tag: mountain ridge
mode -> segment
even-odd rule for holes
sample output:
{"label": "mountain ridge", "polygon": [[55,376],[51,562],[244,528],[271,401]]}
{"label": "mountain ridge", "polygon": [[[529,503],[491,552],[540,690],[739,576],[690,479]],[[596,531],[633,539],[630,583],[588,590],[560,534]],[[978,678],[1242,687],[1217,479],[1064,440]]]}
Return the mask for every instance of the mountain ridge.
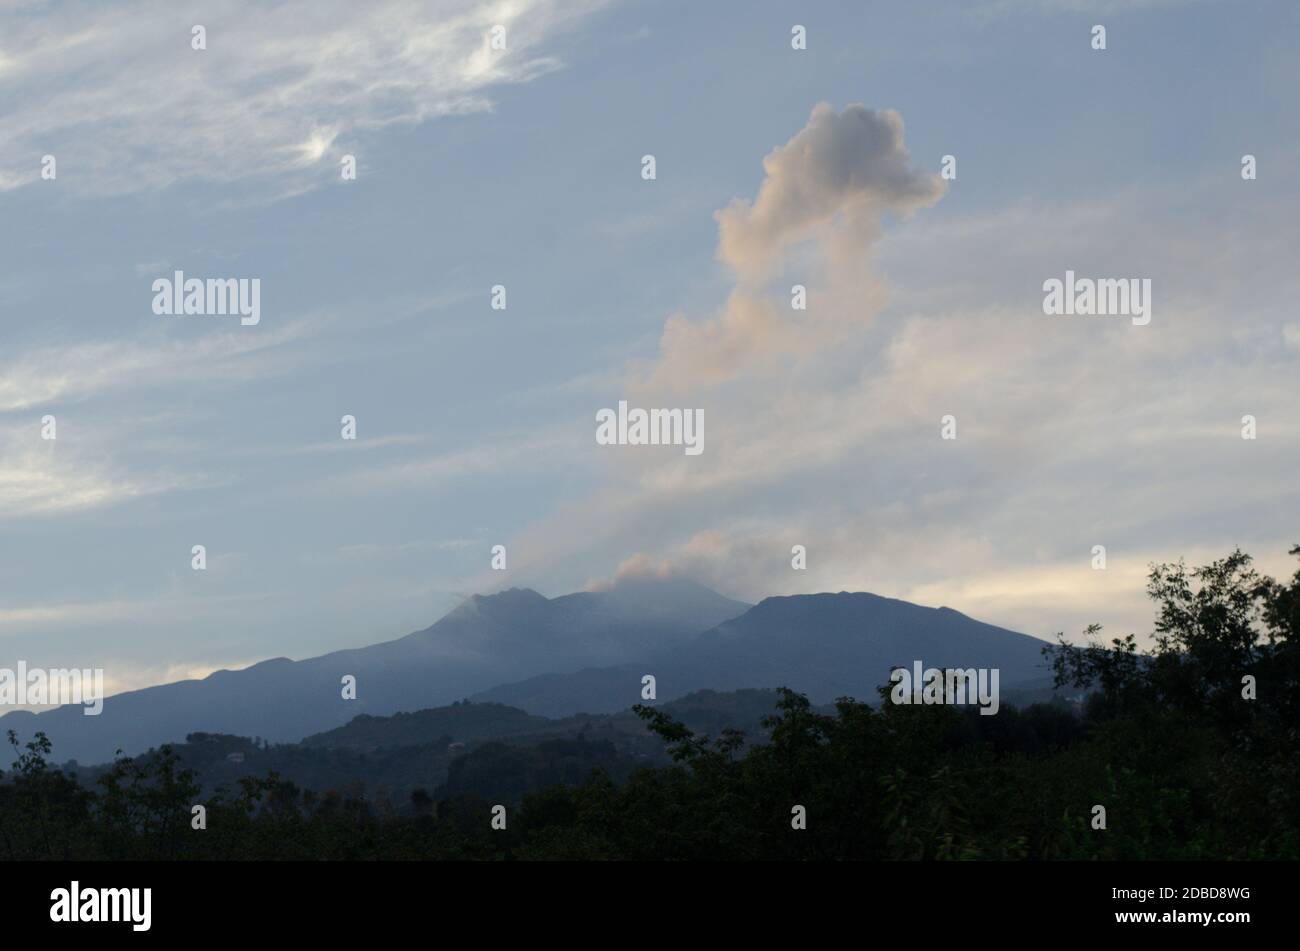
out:
{"label": "mountain ridge", "polygon": [[[548,673],[471,695],[475,701],[506,703],[545,716],[610,713],[626,705],[629,691],[640,690],[643,675],[654,674],[659,699],[672,699],[700,689],[727,690],[787,686],[806,694],[815,702],[828,703],[843,695],[874,701],[876,688],[888,680],[890,669],[920,660],[927,667],[998,667],[1002,685],[1044,688],[1047,672],[1040,653],[1049,642],[982,622],[950,608],[931,608],[871,593],[842,591],[767,597],[743,614],[701,633],[691,644],[672,653],[646,656],[640,664],[600,668],[589,667],[569,674]],[[791,639],[804,637],[792,648]]]}
{"label": "mountain ridge", "polygon": [[[206,677],[156,685],[107,697],[100,716],[83,716],[83,707],[69,705],[46,711],[11,711],[0,718],[0,728],[47,732],[59,761],[104,762],[120,749],[131,756],[194,732],[254,735],[276,742],[293,742],[344,723],[360,713],[383,715],[441,705],[500,683],[552,670],[621,662],[654,645],[681,641],[750,606],[687,581],[664,581],[654,585],[616,585],[575,600],[570,594],[549,599],[532,589],[516,588],[468,598],[425,629],[366,646],[345,648],[297,661],[279,656],[240,669],[215,671]],[[658,590],[664,608],[645,620],[635,610],[650,590]],[[347,674],[356,678],[356,699],[343,699],[341,681]],[[689,608],[674,607],[674,591]]]}
{"label": "mountain ridge", "polygon": [[[998,667],[1005,686],[1041,675],[1043,640],[980,622],[950,608],[931,608],[863,591],[771,596],[754,605],[732,600],[696,583],[679,579],[638,579],[550,598],[520,586],[467,598],[431,625],[398,638],[303,659],[270,658],[241,669],[222,669],[200,679],[157,685],[108,697],[100,717],[84,717],[80,705],[42,712],[12,711],[0,726],[49,734],[57,761],[103,762],[120,749],[131,755],[196,732],[259,736],[273,742],[296,742],[344,725],[359,715],[384,716],[442,706],[464,698],[504,704],[544,717],[613,713],[642,701],[643,676],[653,674],[660,702],[701,690],[730,691],[788,686],[823,704],[845,695],[871,700],[892,666],[909,666],[918,659],[928,666]],[[348,674],[356,678],[356,699],[342,698],[341,680]]]}

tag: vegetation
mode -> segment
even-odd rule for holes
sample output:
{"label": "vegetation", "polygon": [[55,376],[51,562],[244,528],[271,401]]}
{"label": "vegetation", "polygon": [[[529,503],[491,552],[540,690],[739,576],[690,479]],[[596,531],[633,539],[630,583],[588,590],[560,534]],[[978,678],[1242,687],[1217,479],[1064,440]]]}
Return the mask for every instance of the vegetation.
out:
{"label": "vegetation", "polygon": [[[398,802],[345,791],[310,792],[277,773],[238,779],[235,789],[202,794],[198,772],[168,746],[138,759],[121,758],[88,786],[74,773],[49,766],[50,745],[41,734],[24,745],[10,732],[17,762],[0,784],[0,856],[13,859],[839,859],[1241,859],[1300,858],[1300,571],[1284,583],[1257,574],[1246,554],[1239,552],[1192,572],[1181,563],[1153,567],[1148,589],[1157,606],[1154,650],[1140,655],[1132,635],[1101,645],[1047,647],[1058,686],[1090,690],[1080,712],[1060,700],[982,717],[974,708],[889,704],[842,700],[827,711],[784,689],[756,744],[729,726],[712,735],[698,734],[664,708],[634,708],[666,757],[640,767],[606,737],[545,738],[523,745],[495,738],[449,760],[445,781],[432,792],[420,787]],[[507,804],[507,829],[491,827],[492,806]],[[206,806],[206,830],[194,830],[192,805]],[[806,809],[806,830],[792,829],[793,807]],[[1093,829],[1093,808],[1106,809],[1106,829]]]}

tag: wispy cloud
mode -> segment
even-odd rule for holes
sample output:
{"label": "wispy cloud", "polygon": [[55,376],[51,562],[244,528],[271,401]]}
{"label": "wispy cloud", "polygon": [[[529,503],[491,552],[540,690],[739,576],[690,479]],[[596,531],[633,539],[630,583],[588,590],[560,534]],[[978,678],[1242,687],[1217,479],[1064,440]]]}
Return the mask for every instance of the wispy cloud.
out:
{"label": "wispy cloud", "polygon": [[187,338],[123,338],[71,344],[52,344],[29,350],[0,366],[0,413],[41,407],[56,401],[81,400],[111,391],[183,383],[223,381],[233,382],[285,371],[298,359],[272,358],[269,352],[286,343],[303,339],[309,325],[299,320],[275,329],[256,333],[222,332]]}
{"label": "wispy cloud", "polygon": [[85,626],[121,621],[170,620],[180,623],[192,618],[197,611],[210,611],[216,608],[238,608],[270,597],[262,593],[232,594],[209,596],[174,592],[135,598],[110,598],[85,601],[53,602],[0,608],[0,633],[8,633],[21,628]]}
{"label": "wispy cloud", "polygon": [[[453,0],[416,4],[395,0],[316,0],[265,5],[243,0],[219,0],[187,9],[162,0],[138,0],[110,7],[86,1],[12,6],[0,44],[0,75],[7,87],[5,158],[0,166],[0,190],[38,182],[42,154],[57,157],[59,185],[84,193],[121,193],[156,189],[187,180],[215,182],[260,181],[275,189],[302,189],[304,171],[316,185],[338,176],[338,157],[361,142],[368,132],[388,125],[491,110],[494,87],[533,80],[561,65],[545,47],[556,36],[604,5],[606,0]],[[489,30],[505,27],[506,50],[489,48]],[[192,49],[192,26],[206,29],[206,50]]]}
{"label": "wispy cloud", "polygon": [[192,489],[212,484],[213,480],[201,474],[180,474],[156,467],[149,470],[133,471],[112,461],[101,436],[90,436],[76,444],[68,440],[42,440],[40,420],[34,420],[25,427],[14,426],[0,431],[0,518],[14,519],[31,516],[77,512],[115,504],[136,498],[183,489]]}
{"label": "wispy cloud", "polygon": [[320,486],[329,491],[340,489],[362,492],[385,491],[400,488],[432,488],[463,479],[542,469],[550,471],[564,468],[581,455],[575,451],[575,438],[578,434],[571,426],[560,426],[537,431],[497,433],[491,441],[466,448],[427,454],[414,458],[401,458],[361,464],[347,472],[324,480]]}

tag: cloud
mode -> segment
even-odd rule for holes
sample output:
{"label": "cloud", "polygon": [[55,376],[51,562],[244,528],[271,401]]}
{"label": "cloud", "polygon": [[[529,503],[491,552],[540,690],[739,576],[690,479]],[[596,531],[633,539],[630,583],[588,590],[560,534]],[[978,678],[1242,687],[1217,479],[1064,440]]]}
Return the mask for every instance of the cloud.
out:
{"label": "cloud", "polygon": [[576,456],[572,428],[565,426],[536,431],[500,432],[490,441],[464,448],[444,451],[415,458],[388,459],[376,462],[359,464],[355,469],[323,480],[321,486],[326,491],[388,492],[398,489],[430,490],[458,481],[496,477],[512,477],[540,468],[562,468]]}
{"label": "cloud", "polygon": [[[804,129],[764,158],[765,176],[754,200],[735,199],[715,216],[719,227],[718,257],[734,272],[738,284],[718,316],[697,322],[679,314],[669,318],[662,333],[660,357],[646,372],[642,383],[651,390],[665,388],[680,392],[718,384],[745,372],[782,367],[782,359],[803,359],[861,328],[884,304],[884,292],[864,266],[864,259],[880,236],[885,215],[904,217],[939,200],[944,190],[939,176],[913,168],[904,145],[902,118],[893,110],[875,111],[855,103],[838,112],[824,102],[815,107]],[[788,287],[773,295],[768,286],[776,277],[796,269],[811,298],[805,311],[792,310]]]}
{"label": "cloud", "polygon": [[647,554],[639,553],[624,560],[617,568],[612,579],[591,579],[583,589],[590,591],[599,591],[611,589],[618,582],[642,580],[663,580],[684,575],[679,567],[669,559],[653,557]]}
{"label": "cloud", "polygon": [[269,596],[261,593],[209,596],[172,592],[134,598],[117,598],[70,602],[47,602],[22,606],[7,606],[0,609],[0,633],[9,634],[20,628],[52,628],[57,631],[70,626],[93,628],[98,625],[119,621],[161,623],[183,625],[200,613],[210,613],[224,608],[236,613],[247,608],[249,604],[265,600]]}
{"label": "cloud", "polygon": [[[617,450],[601,455],[609,476],[596,491],[522,532],[511,542],[512,570],[543,581],[571,561],[578,579],[609,576],[608,567],[685,574],[741,599],[818,590],[864,590],[951,607],[1035,634],[1074,633],[1095,620],[1111,629],[1149,631],[1151,613],[1141,583],[1149,561],[1208,560],[1242,544],[1267,570],[1284,556],[1300,497],[1286,475],[1300,466],[1300,421],[1295,412],[1294,300],[1300,285],[1281,238],[1297,212],[1295,195],[1226,198],[1217,178],[1059,201],[992,207],[976,217],[939,208],[881,236],[863,190],[824,184],[854,177],[831,175],[804,130],[785,147],[801,159],[775,163],[781,190],[737,204],[736,288],[722,314],[708,321],[670,318],[660,355],[648,368],[631,367],[626,389],[705,408],[710,437],[703,456]],[[1084,260],[1091,274],[1153,277],[1156,311],[1150,325],[1043,316],[1041,283]],[[1254,228],[1227,233],[1193,225],[1224,202],[1246,200]],[[776,277],[796,268],[812,273],[808,314],[792,314]],[[888,262],[890,304],[865,255],[877,252]],[[1240,417],[1249,412],[1261,421],[1258,441],[1240,439]],[[924,190],[896,188],[901,213],[923,201]],[[1108,547],[1110,569],[1093,572],[1089,554],[1096,543]],[[940,440],[940,417],[957,416],[958,440]],[[808,570],[791,569],[790,548],[808,546]],[[780,194],[821,195],[826,199],[787,201]],[[895,181],[861,169],[860,181]],[[839,257],[857,257],[854,268],[838,268]],[[866,224],[844,228],[846,211]]]}
{"label": "cloud", "polygon": [[235,382],[287,370],[285,359],[268,353],[281,345],[304,337],[308,324],[304,321],[294,321],[280,329],[261,333],[217,332],[190,339],[139,338],[44,346],[28,351],[0,368],[0,412],[15,412],[60,401],[84,399],[114,390],[205,381]]}
{"label": "cloud", "polygon": [[[38,182],[41,156],[52,153],[58,161],[58,185],[85,193],[126,193],[163,188],[183,180],[228,183],[250,179],[295,191],[338,178],[338,157],[361,142],[367,132],[390,125],[491,110],[493,88],[532,80],[561,66],[545,49],[552,39],[603,6],[606,0],[458,0],[413,4],[400,0],[314,0],[266,5],[244,0],[213,0],[191,14],[162,0],[136,0],[110,8],[85,1],[30,6],[8,18],[0,50],[0,75],[6,83],[6,150],[0,169],[0,191]],[[506,28],[506,51],[489,49],[489,32],[495,24]],[[191,49],[191,29],[197,22],[206,28],[206,50]]]}
{"label": "cloud", "polygon": [[1287,324],[1283,329],[1283,337],[1286,347],[1300,353],[1300,323]]}
{"label": "cloud", "polygon": [[16,449],[6,446],[5,461],[0,467],[0,516],[11,518],[25,515],[85,509],[113,503],[162,489],[97,471],[91,471],[55,462],[49,454],[43,454],[31,449]]}
{"label": "cloud", "polygon": [[817,104],[804,128],[784,145],[773,150],[763,161],[765,176],[754,202],[738,198],[716,215],[720,233],[719,255],[736,273],[741,282],[765,281],[784,253],[794,244],[811,239],[820,243],[823,254],[858,252],[876,240],[885,213],[903,216],[937,201],[944,191],[939,176],[912,167],[904,144],[902,116],[892,110],[875,111],[854,103],[838,113],[827,103]]}
{"label": "cloud", "polygon": [[149,495],[210,485],[213,480],[203,475],[182,475],[153,468],[135,474],[109,460],[111,445],[127,430],[118,428],[111,433],[87,434],[80,440],[69,440],[63,431],[59,440],[42,440],[40,420],[34,418],[28,425],[0,430],[0,519],[83,511],[106,506]]}

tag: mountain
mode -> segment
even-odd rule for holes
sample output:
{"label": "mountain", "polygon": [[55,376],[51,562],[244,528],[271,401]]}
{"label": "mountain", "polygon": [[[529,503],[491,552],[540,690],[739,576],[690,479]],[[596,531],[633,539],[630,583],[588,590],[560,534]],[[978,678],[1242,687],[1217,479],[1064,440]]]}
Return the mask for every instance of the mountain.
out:
{"label": "mountain", "polygon": [[304,738],[299,745],[306,748],[325,749],[350,749],[364,752],[382,749],[418,746],[446,737],[448,743],[455,741],[464,743],[519,734],[535,733],[550,726],[555,721],[500,704],[457,702],[451,705],[385,716],[359,715],[343,726]]}
{"label": "mountain", "polygon": [[871,594],[842,592],[767,598],[744,614],[726,621],[673,649],[647,652],[640,661],[564,674],[549,673],[492,688],[474,696],[475,700],[509,704],[539,715],[559,717],[581,712],[605,714],[628,706],[628,696],[639,696],[643,675],[654,674],[658,699],[665,700],[705,688],[724,691],[746,688],[786,686],[808,695],[816,703],[829,703],[841,695],[875,701],[877,686],[888,682],[890,669],[920,660],[925,667],[999,668],[999,687],[1042,687],[1050,678],[1041,652],[1045,641],[977,621],[948,607],[930,608]]}
{"label": "mountain", "polygon": [[[86,716],[78,705],[35,714],[21,710],[0,718],[0,729],[13,729],[26,738],[39,729],[50,735],[55,761],[104,762],[120,749],[130,755],[199,732],[254,736],[285,743],[344,724],[359,714],[384,715],[446,704],[497,684],[546,672],[620,663],[677,646],[750,607],[683,580],[624,580],[602,591],[583,592],[550,599],[530,589],[512,589],[490,596],[472,596],[429,628],[396,640],[299,661],[278,657],[238,671],[219,670],[206,678],[162,685],[111,696],[99,716]],[[343,700],[341,681],[347,674],[356,678],[356,699]]]}
{"label": "mountain", "polygon": [[[636,767],[671,763],[663,740],[653,735],[640,717],[627,710],[611,715],[550,719],[501,705],[459,701],[452,705],[383,717],[360,714],[341,727],[289,744],[256,743],[248,737],[196,731],[172,747],[183,767],[193,769],[204,794],[237,789],[240,779],[265,776],[270,772],[322,797],[331,791],[410,811],[411,794],[419,788],[442,797],[470,792],[516,801],[522,793],[556,784],[577,784],[599,766],[613,779],[625,779]],[[749,690],[733,693],[699,692],[660,707],[694,731],[717,737],[726,727],[744,731],[747,742],[762,743],[767,737],[761,721],[776,710],[776,691]],[[80,766],[75,772],[83,786],[93,787],[108,766]]]}
{"label": "mountain", "polygon": [[[500,685],[473,695],[469,698],[477,703],[498,703],[520,708],[541,716],[559,718],[579,713],[604,714],[623,709],[641,701],[642,686],[641,677],[660,668],[654,660],[601,668],[584,668],[572,673],[548,673]],[[658,695],[666,698],[680,695],[674,692]]]}
{"label": "mountain", "polygon": [[[119,748],[131,755],[196,732],[261,737],[272,742],[291,742],[344,725],[358,715],[382,716],[437,707],[468,696],[550,718],[619,712],[642,700],[642,677],[653,674],[660,702],[701,690],[725,691],[788,686],[823,704],[843,695],[872,700],[894,666],[999,668],[1001,688],[1042,687],[1048,677],[1040,640],[980,622],[948,608],[930,608],[861,592],[768,598],[752,608],[685,580],[623,580],[608,589],[548,598],[527,588],[470,598],[429,628],[393,641],[298,661],[278,657],[239,671],[221,670],[204,679],[157,686],[107,698],[101,716],[86,717],[78,705],[38,714],[18,711],[0,719],[0,729],[16,729],[23,738],[43,729],[53,741],[55,761],[104,762]],[[342,699],[341,679],[356,677],[356,700]],[[367,725],[350,726],[364,748]],[[430,726],[411,719],[405,725],[423,734]]]}

